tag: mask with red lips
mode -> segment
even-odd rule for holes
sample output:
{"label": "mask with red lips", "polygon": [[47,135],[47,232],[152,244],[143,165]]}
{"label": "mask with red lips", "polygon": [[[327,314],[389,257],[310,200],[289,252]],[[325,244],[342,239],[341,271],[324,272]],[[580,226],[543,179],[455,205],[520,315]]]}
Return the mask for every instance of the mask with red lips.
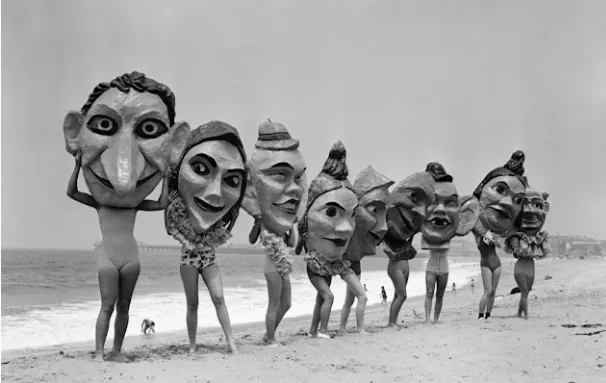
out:
{"label": "mask with red lips", "polygon": [[[247,194],[253,195],[254,201],[248,201],[242,206],[254,217],[256,209],[261,215],[262,224],[268,231],[282,236],[291,230],[307,191],[307,182],[305,177],[306,165],[302,155],[298,150],[299,141],[292,138],[284,125],[280,123],[275,123],[269,120],[259,125],[258,140],[250,160],[251,182],[248,186]],[[258,208],[249,208],[250,203],[257,204]]]}
{"label": "mask with red lips", "polygon": [[102,83],[96,86],[80,112],[72,111],[67,114],[64,123],[64,133],[67,151],[73,155],[82,152],[82,172],[91,194],[100,205],[121,208],[135,208],[151,193],[161,180],[169,165],[176,163],[181,155],[190,127],[185,123],[175,123],[175,99],[171,89],[137,71],[118,77],[109,83]]}
{"label": "mask with red lips", "polygon": [[348,173],[346,162],[346,151],[341,141],[337,141],[333,146],[320,174],[313,180],[309,186],[308,200],[305,212],[298,224],[300,238],[295,250],[298,255],[304,247],[307,252],[318,252],[326,259],[330,261],[342,259],[355,228],[355,220],[354,215],[358,200],[351,184],[347,179]]}
{"label": "mask with red lips", "polygon": [[389,192],[389,188],[395,182],[377,172],[370,165],[358,174],[353,186],[359,199],[359,203],[355,213],[356,226],[346,254],[347,259],[351,261],[356,261],[367,255],[372,255],[376,254],[376,247],[383,239],[387,231],[387,226],[386,217]]}

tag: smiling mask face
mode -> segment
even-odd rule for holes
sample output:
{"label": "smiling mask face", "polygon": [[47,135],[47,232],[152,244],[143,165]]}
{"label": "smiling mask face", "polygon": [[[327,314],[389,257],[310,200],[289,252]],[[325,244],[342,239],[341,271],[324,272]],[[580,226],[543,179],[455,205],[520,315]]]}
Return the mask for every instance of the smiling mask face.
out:
{"label": "smiling mask face", "polygon": [[450,241],[455,235],[458,227],[460,210],[459,199],[455,185],[451,182],[437,182],[435,185],[435,202],[428,207],[426,219],[422,226],[422,233],[423,239],[429,243],[442,243]]}
{"label": "smiling mask face", "polygon": [[341,188],[327,192],[319,196],[311,205],[307,213],[308,224],[307,235],[307,247],[309,251],[315,251],[319,252],[330,259],[338,259],[342,257],[346,250],[355,228],[355,220],[354,215],[358,200],[354,192],[342,186]]}
{"label": "smiling mask face", "polygon": [[262,214],[263,226],[275,234],[282,235],[291,229],[301,205],[303,195],[307,189],[305,174],[306,167],[304,159],[298,150],[256,150],[251,158],[252,181]]}
{"label": "smiling mask face", "polygon": [[521,212],[525,194],[525,188],[521,181],[515,176],[498,176],[488,182],[482,189],[479,201],[480,211],[480,220],[487,229],[498,234],[508,231],[512,228],[517,217]]}
{"label": "smiling mask face", "polygon": [[189,127],[184,123],[170,125],[167,107],[159,96],[148,92],[139,92],[133,89],[126,93],[116,88],[110,88],[96,99],[85,116],[78,112],[71,112],[65,117],[64,132],[69,151],[73,154],[80,150],[82,154],[82,173],[93,198],[103,206],[126,208],[135,208],[151,193],[161,180],[170,160],[176,160],[184,147]]}
{"label": "smiling mask face", "polygon": [[196,232],[200,233],[204,232],[225,216],[228,211],[237,203],[242,192],[242,183],[246,176],[244,163],[241,155],[237,148],[229,142],[221,140],[204,141],[192,147],[185,155],[179,170],[178,185],[179,193],[186,206],[188,216]]}
{"label": "smiling mask face", "polygon": [[522,210],[521,229],[529,235],[535,235],[540,232],[545,222],[547,213],[548,213],[550,205],[546,200],[548,195],[547,193],[541,193],[534,189],[527,189]]}

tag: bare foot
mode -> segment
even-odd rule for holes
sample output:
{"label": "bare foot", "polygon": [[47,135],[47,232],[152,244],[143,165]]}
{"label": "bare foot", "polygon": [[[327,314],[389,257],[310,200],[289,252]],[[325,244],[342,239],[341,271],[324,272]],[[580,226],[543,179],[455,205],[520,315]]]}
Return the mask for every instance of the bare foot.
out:
{"label": "bare foot", "polygon": [[425,325],[429,325],[433,323],[428,319],[424,322]]}
{"label": "bare foot", "polygon": [[93,356],[93,361],[98,362],[104,362],[103,352],[99,352],[95,353],[94,358]]}
{"label": "bare foot", "polygon": [[114,352],[116,351],[112,352],[111,361],[121,363],[125,363],[129,362],[129,359],[120,352]]}
{"label": "bare foot", "polygon": [[332,335],[321,332],[318,332],[317,334],[317,338],[326,339],[331,339],[335,337]]}
{"label": "bare foot", "polygon": [[234,355],[238,355],[239,353],[239,351],[235,342],[232,342],[228,344],[229,352],[233,354]]}
{"label": "bare foot", "polygon": [[359,335],[365,335],[369,334],[368,332],[364,330],[359,330],[361,331],[357,331],[355,332]]}
{"label": "bare foot", "polygon": [[190,347],[188,353],[191,354],[195,353],[197,350],[197,346],[195,343],[194,345],[190,345]]}
{"label": "bare foot", "polygon": [[347,330],[344,328],[340,328],[337,333],[340,335],[345,335],[347,334]]}
{"label": "bare foot", "polygon": [[309,332],[307,335],[307,337],[312,338],[316,338],[317,336],[317,332]]}

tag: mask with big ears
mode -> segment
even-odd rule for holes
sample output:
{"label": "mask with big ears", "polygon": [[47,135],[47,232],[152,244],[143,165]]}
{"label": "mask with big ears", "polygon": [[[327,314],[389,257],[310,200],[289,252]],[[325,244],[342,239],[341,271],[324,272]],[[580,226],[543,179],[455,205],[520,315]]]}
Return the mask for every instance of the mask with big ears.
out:
{"label": "mask with big ears", "polygon": [[496,168],[489,173],[487,175],[474,191],[473,196],[479,201],[480,213],[479,218],[473,230],[477,237],[483,237],[488,230],[499,235],[504,236],[515,228],[515,222],[522,209],[525,193],[525,185],[522,177],[524,173],[524,165],[525,155],[521,150],[515,152],[505,166]]}
{"label": "mask with big ears", "polygon": [[270,232],[282,236],[291,230],[307,193],[308,185],[305,177],[306,165],[302,155],[298,150],[299,140],[293,139],[284,125],[268,120],[259,126],[257,143],[248,165],[250,171],[246,194],[242,206],[246,212],[255,218],[255,225],[249,239],[251,243],[255,243],[259,235],[261,225]]}
{"label": "mask with big ears", "polygon": [[186,122],[175,123],[175,96],[168,87],[136,71],[118,77],[109,83],[101,83],[97,85],[80,111],[71,111],[66,115],[63,127],[67,152],[75,156],[78,152],[82,153],[82,172],[92,196],[100,205],[121,208],[133,208],[139,205],[154,189],[160,182],[169,165],[177,162],[182,152],[190,129]]}
{"label": "mask with big ears", "polygon": [[342,259],[355,228],[355,220],[354,215],[358,202],[355,191],[347,178],[348,172],[346,161],[346,150],[341,141],[337,141],[332,148],[320,174],[312,181],[309,187],[307,206],[304,215],[298,223],[299,240],[295,250],[296,254],[300,254],[303,246],[307,252],[319,252],[327,261],[332,261]]}
{"label": "mask with big ears", "polygon": [[387,231],[387,225],[386,218],[388,203],[389,187],[393,185],[394,181],[377,172],[369,165],[359,173],[354,182],[353,186],[356,191],[359,202],[355,212],[355,217],[356,225],[352,239],[346,252],[347,259],[351,261],[356,261],[367,255],[372,255],[376,254],[376,248],[381,242]]}
{"label": "mask with big ears", "polygon": [[435,201],[428,208],[427,216],[422,225],[422,245],[424,249],[447,248],[450,241],[455,235],[463,236],[469,233],[475,225],[479,215],[479,205],[477,200],[471,196],[459,196],[458,194],[451,175],[447,174],[444,168],[440,163],[432,162],[427,165],[426,171],[432,175],[435,181],[434,191],[435,191]]}

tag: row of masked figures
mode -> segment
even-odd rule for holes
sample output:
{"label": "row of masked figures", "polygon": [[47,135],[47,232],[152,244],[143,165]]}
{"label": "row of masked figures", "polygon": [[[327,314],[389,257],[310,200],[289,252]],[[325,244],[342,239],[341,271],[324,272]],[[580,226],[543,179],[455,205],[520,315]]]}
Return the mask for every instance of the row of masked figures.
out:
{"label": "row of masked figures", "polygon": [[[231,351],[237,352],[223,295],[223,285],[215,254],[216,249],[231,238],[231,232],[242,210],[255,218],[248,241],[261,244],[266,252],[264,267],[269,293],[264,342],[277,345],[275,330],[290,306],[290,278],[294,255],[304,254],[308,277],[318,292],[310,335],[330,338],[327,327],[333,297],[330,288],[332,277],[338,275],[347,283],[349,293],[365,305],[366,295],[360,280],[362,257],[376,253],[377,246],[383,243],[391,268],[404,268],[417,252],[412,246],[412,236],[421,232],[423,248],[438,255],[447,252],[451,238],[474,233],[484,266],[494,271],[498,258],[495,249],[499,247],[519,258],[541,258],[547,253],[546,234],[541,230],[548,210],[547,194],[531,188],[524,174],[524,154],[517,150],[506,164],[489,172],[471,196],[459,195],[453,179],[440,163],[433,162],[394,186],[395,182],[368,166],[350,183],[344,144],[339,141],[333,145],[320,173],[308,185],[306,163],[299,150],[299,140],[292,137],[285,125],[268,119],[258,127],[258,139],[249,157],[237,129],[222,121],[211,121],[192,130],[186,122],[176,122],[175,95],[170,88],[138,72],[131,72],[96,86],[82,108],[68,113],[63,124],[67,151],[75,157],[76,165],[66,192],[73,199],[97,210],[102,234],[99,274],[102,305],[97,323],[97,357],[102,358],[109,320],[116,309],[113,357],[119,358],[128,319],[128,310],[140,269],[138,248],[133,235],[136,213],[140,211],[164,211],[166,232],[181,244],[180,271],[187,299],[187,320],[191,351],[196,349],[198,282],[200,275],[207,286]],[[76,182],[81,171],[90,194],[79,191]],[[161,182],[163,189],[158,200],[145,199]],[[357,331],[364,331],[363,316],[357,320]]]}

